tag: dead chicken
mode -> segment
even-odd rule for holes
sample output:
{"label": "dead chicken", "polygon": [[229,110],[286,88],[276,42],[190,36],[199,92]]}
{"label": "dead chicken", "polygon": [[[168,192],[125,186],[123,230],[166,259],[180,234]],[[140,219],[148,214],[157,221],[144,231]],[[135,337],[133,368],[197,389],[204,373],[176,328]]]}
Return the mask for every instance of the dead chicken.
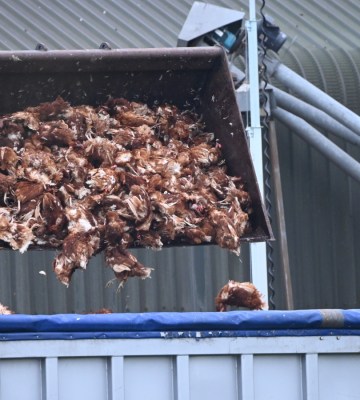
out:
{"label": "dead chicken", "polygon": [[15,167],[19,160],[19,157],[13,149],[9,147],[3,146],[5,147],[0,147],[0,170],[2,170],[10,173],[14,175],[15,173]]}
{"label": "dead chicken", "polygon": [[234,223],[227,211],[212,209],[209,214],[209,218],[215,230],[215,241],[220,247],[229,249],[237,255],[241,254],[240,253],[240,238],[237,233]]}
{"label": "dead chicken", "polygon": [[0,208],[0,240],[9,243],[10,247],[14,250],[18,250],[22,253],[26,251],[29,246],[33,241],[34,235],[31,228],[28,227],[26,223],[16,222],[12,216],[10,211],[6,208]]}
{"label": "dead chicken", "polygon": [[245,307],[251,310],[260,310],[264,308],[265,304],[262,299],[262,295],[251,282],[238,282],[230,280],[219,292],[215,299],[216,311],[226,311],[228,306],[239,307]]}
{"label": "dead chicken", "polygon": [[156,121],[152,111],[146,104],[134,102],[130,102],[125,106],[120,107],[116,106],[116,114],[115,118],[119,120],[122,125],[134,127],[138,127],[142,125],[147,125],[152,126],[156,124]]}
{"label": "dead chicken", "polygon": [[98,310],[86,313],[87,314],[111,314],[114,312],[111,309],[107,308],[102,308],[98,309]]}
{"label": "dead chicken", "polygon": [[111,193],[115,191],[118,191],[121,185],[119,185],[119,180],[117,174],[115,170],[110,168],[96,168],[88,170],[88,175],[85,184],[90,188],[92,192],[102,192]]}
{"label": "dead chicken", "polygon": [[48,192],[43,195],[41,202],[40,209],[41,217],[46,228],[46,232],[59,238],[64,238],[64,235],[66,235],[67,225],[67,219],[65,215],[64,208],[61,203],[61,202],[57,196],[49,192]]}
{"label": "dead chicken", "polygon": [[118,211],[113,211],[111,210],[106,213],[105,232],[105,239],[108,244],[115,246],[121,243],[124,235],[129,229],[129,227],[126,220],[122,217]]}
{"label": "dead chicken", "polygon": [[62,180],[63,176],[52,155],[49,151],[40,151],[30,144],[19,152],[20,160],[16,173],[18,177],[32,182],[37,182],[46,185],[54,186]]}
{"label": "dead chicken", "polygon": [[8,197],[13,195],[17,181],[15,176],[7,175],[0,173],[0,200],[4,205],[7,203],[7,199]]}
{"label": "dead chicken", "polygon": [[43,122],[55,120],[59,119],[63,119],[69,112],[70,106],[68,102],[64,101],[61,97],[57,97],[54,102],[47,102],[43,103],[36,107],[29,107],[26,111],[30,113],[35,117],[38,122]]}
{"label": "dead chicken", "polygon": [[116,277],[120,282],[121,286],[125,283],[129,277],[139,277],[143,279],[150,277],[151,272],[151,268],[146,267],[137,260],[135,256],[120,246],[112,247],[114,246],[107,246],[105,250],[105,257],[107,265],[113,270]]}
{"label": "dead chicken", "polygon": [[68,223],[67,228],[69,233],[64,239],[61,253],[56,256],[53,264],[53,268],[58,279],[68,287],[72,274],[77,268],[86,269],[89,259],[98,252],[101,243],[99,231],[97,228],[97,222],[92,213],[80,205],[73,207],[66,207],[65,212]]}
{"label": "dead chicken", "polygon": [[10,308],[6,306],[1,303],[0,304],[0,315],[10,315],[15,313],[13,311],[9,309]]}
{"label": "dead chicken", "polygon": [[100,244],[100,240],[99,233],[95,231],[75,231],[66,236],[63,242],[61,253],[57,255],[52,266],[57,277],[64,285],[68,286],[70,282],[72,274],[73,274],[77,268],[86,269],[89,259],[98,251]]}
{"label": "dead chicken", "polygon": [[23,118],[18,119],[16,116],[17,113],[10,115],[5,115],[0,118],[0,147],[8,147],[16,150],[20,149],[23,145],[27,129],[26,127],[26,123]]}
{"label": "dead chicken", "polygon": [[76,141],[75,134],[63,120],[57,121],[50,121],[45,124],[41,124],[39,131],[39,137],[41,141],[49,147],[55,145],[70,147],[68,146],[74,146]]}
{"label": "dead chicken", "polygon": [[94,167],[108,167],[114,165],[117,153],[122,149],[120,146],[113,142],[108,139],[96,136],[98,137],[88,139],[88,140],[83,143],[84,154],[90,162]]}
{"label": "dead chicken", "polygon": [[26,181],[20,181],[16,183],[15,196],[18,202],[23,203],[27,203],[27,202],[40,196],[44,191],[44,187],[42,183]]}

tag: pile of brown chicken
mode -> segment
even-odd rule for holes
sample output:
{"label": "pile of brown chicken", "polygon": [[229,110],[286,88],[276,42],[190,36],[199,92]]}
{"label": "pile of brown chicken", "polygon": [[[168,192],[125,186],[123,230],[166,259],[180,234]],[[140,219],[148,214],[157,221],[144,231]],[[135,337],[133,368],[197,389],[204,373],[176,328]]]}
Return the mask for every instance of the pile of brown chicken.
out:
{"label": "pile of brown chicken", "polygon": [[144,266],[127,250],[131,247],[143,247],[159,249],[164,245],[215,243],[238,254],[241,236],[249,230],[250,199],[240,178],[226,175],[226,166],[221,154],[221,145],[215,139],[213,133],[206,132],[198,116],[190,111],[181,111],[175,106],[166,104],[150,107],[142,103],[130,102],[125,99],[112,99],[97,108],[85,105],[73,107],[59,97],[54,101],[0,117],[0,247],[8,247],[23,252],[30,248],[55,248],[60,250],[53,263],[56,276],[66,286],[77,268],[85,269],[90,258],[104,249],[107,264],[121,283],[133,276],[144,278],[149,277],[151,269]]}

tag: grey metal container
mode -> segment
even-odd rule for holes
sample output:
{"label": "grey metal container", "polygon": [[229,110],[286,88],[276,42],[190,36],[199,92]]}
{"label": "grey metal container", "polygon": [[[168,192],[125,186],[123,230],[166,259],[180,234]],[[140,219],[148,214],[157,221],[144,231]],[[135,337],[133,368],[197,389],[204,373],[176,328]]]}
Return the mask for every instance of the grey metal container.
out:
{"label": "grey metal container", "polygon": [[208,130],[214,132],[221,144],[224,157],[230,174],[242,177],[251,196],[254,213],[250,214],[252,230],[241,239],[247,241],[262,241],[272,237],[271,229],[262,204],[241,118],[237,105],[226,57],[222,48],[204,48],[150,49],[57,51],[36,51],[0,52],[0,114],[15,112],[42,102],[53,101],[57,96],[61,96],[73,105],[87,104],[97,105],[106,101],[110,97],[123,97],[129,100],[146,102],[151,105],[155,103],[172,103],[183,109],[188,108],[193,109],[202,116]]}

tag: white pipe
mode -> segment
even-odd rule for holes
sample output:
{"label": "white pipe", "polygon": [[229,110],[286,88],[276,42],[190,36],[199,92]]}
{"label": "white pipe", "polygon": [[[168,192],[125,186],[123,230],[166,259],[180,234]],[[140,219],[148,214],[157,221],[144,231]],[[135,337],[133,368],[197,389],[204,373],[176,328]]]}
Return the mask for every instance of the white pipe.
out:
{"label": "white pipe", "polygon": [[355,133],[332,117],[323,111],[269,84],[268,88],[272,89],[275,96],[276,104],[282,108],[313,124],[318,126],[334,135],[335,135],[351,143],[360,146],[360,136]]}
{"label": "white pipe", "polygon": [[289,127],[296,133],[319,151],[355,180],[360,182],[360,164],[343,150],[328,139],[304,120],[278,107],[273,110],[273,116]]}
{"label": "white pipe", "polygon": [[292,90],[307,102],[324,111],[331,116],[357,134],[360,135],[360,116],[359,116],[309,82],[281,63],[277,60],[265,59],[264,61],[267,67],[267,72],[277,80]]}
{"label": "white pipe", "polygon": [[[259,85],[258,62],[258,43],[257,32],[256,9],[255,0],[249,0],[249,21],[246,22],[246,26],[248,42],[248,64],[250,91],[250,106],[251,126],[246,129],[250,140],[250,150],[259,187],[262,198],[264,198],[263,179],[262,142],[260,119]],[[266,242],[261,243],[252,243],[250,246],[250,256],[251,268],[250,266],[251,281],[263,295],[266,302],[268,302],[267,260],[266,255]]]}
{"label": "white pipe", "polygon": [[250,101],[251,123],[251,129],[253,130],[253,134],[259,133],[261,137],[260,115],[259,98],[259,83],[258,60],[258,49],[257,26],[256,15],[255,0],[250,0],[249,3],[250,18],[246,25],[247,30],[248,34],[248,66],[250,89]]}

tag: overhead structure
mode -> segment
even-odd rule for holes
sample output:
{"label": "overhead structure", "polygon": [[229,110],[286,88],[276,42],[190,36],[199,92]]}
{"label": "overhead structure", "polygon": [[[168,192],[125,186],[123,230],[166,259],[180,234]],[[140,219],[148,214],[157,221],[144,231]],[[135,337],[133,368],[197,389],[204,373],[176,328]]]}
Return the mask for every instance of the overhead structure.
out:
{"label": "overhead structure", "polygon": [[[245,22],[245,15],[240,12],[200,2],[195,2],[179,35],[178,46],[222,46],[228,55],[231,55],[231,70],[237,88],[238,102],[245,100],[245,110],[240,103],[240,110],[250,113],[250,124],[246,129],[248,133],[252,157],[260,187],[263,183],[262,168],[263,168],[259,111],[261,107],[259,99],[259,91],[266,97],[268,117],[281,121],[354,179],[360,182],[360,163],[349,155],[311,125],[317,126],[355,145],[360,145],[360,117],[287,67],[276,57],[272,56],[273,52],[278,52],[285,42],[287,37],[280,29],[272,18],[261,13],[261,18],[256,20],[256,0],[249,0],[249,20]],[[252,259],[256,258],[255,254],[260,257],[252,269],[253,281],[258,288],[266,293],[262,279],[256,274],[264,268],[258,264],[265,262],[261,242],[253,245]],[[297,98],[267,83],[271,76],[298,96]],[[234,66],[233,62],[235,57],[240,57],[247,68],[245,72]],[[265,82],[259,85],[259,74]],[[260,75],[258,64],[261,64]]]}
{"label": "overhead structure", "polygon": [[[209,46],[220,45],[229,55],[239,50],[246,36],[248,40],[250,81],[250,97],[251,125],[246,128],[250,144],[250,150],[262,198],[264,197],[263,186],[262,144],[261,133],[259,100],[258,57],[257,44],[258,39],[255,0],[251,0],[250,5],[250,20],[246,22],[247,36],[242,28],[242,22],[245,14],[240,12],[199,2],[194,3],[179,35],[178,46]],[[268,301],[268,290],[266,256],[266,244],[259,242],[251,244],[250,253],[251,262],[250,272],[251,280]],[[267,28],[266,24],[263,24],[261,32],[262,36]],[[237,73],[238,79],[242,78],[242,73]],[[278,44],[273,36],[272,42]]]}
{"label": "overhead structure", "polygon": [[179,34],[177,45],[179,47],[188,47],[205,46],[217,44],[220,45],[228,51],[232,52],[241,32],[242,23],[245,13],[221,7],[206,3],[195,1]]}

